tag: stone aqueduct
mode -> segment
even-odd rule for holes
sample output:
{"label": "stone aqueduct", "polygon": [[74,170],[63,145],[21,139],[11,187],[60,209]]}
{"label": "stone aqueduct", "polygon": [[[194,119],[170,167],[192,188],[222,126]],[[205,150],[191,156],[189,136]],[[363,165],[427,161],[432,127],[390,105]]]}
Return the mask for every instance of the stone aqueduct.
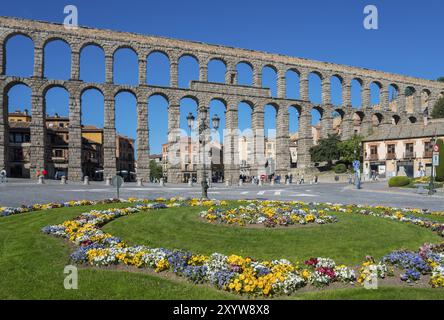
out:
{"label": "stone aqueduct", "polygon": [[[32,91],[31,156],[31,177],[38,170],[45,168],[46,136],[44,95],[51,87],[64,87],[69,93],[69,180],[82,180],[81,155],[81,95],[86,89],[95,88],[102,92],[104,99],[104,176],[113,176],[116,171],[116,161],[115,96],[122,91],[132,92],[137,100],[137,123],[138,177],[145,181],[149,180],[149,159],[148,98],[158,93],[168,100],[168,142],[177,141],[180,115],[179,107],[181,98],[192,97],[200,108],[207,109],[211,100],[216,99],[224,102],[226,109],[226,127],[224,155],[225,179],[231,183],[237,181],[239,174],[239,164],[235,162],[238,121],[237,109],[240,102],[246,102],[252,107],[252,132],[264,132],[264,106],[271,105],[275,106],[277,116],[276,153],[276,170],[278,174],[286,174],[290,168],[288,111],[290,107],[297,108],[299,116],[298,168],[310,167],[309,149],[312,143],[311,112],[314,107],[321,113],[321,136],[326,136],[332,129],[333,119],[332,114],[334,110],[342,115],[341,134],[344,139],[353,135],[353,117],[357,113],[361,120],[361,131],[364,135],[372,130],[372,116],[377,115],[382,127],[392,124],[392,119],[403,123],[422,118],[421,93],[427,92],[429,106],[444,92],[444,83],[359,68],[308,60],[275,54],[201,43],[82,27],[75,30],[65,29],[64,25],[5,17],[0,17],[0,103],[3,107],[0,111],[0,167],[8,168],[8,110],[7,93],[10,88],[19,83],[29,86]],[[10,37],[20,34],[28,37],[34,42],[34,76],[27,78],[5,76],[6,60],[6,43]],[[44,79],[44,45],[53,40],[63,40],[71,47],[71,77],[66,81]],[[113,54],[120,48],[130,48],[137,54],[139,63],[139,86],[122,86],[113,83]],[[92,44],[101,47],[105,54],[105,83],[85,83],[79,79],[80,54],[83,48]],[[163,52],[170,60],[170,86],[162,87],[146,85],[147,56],[153,52]],[[178,88],[178,60],[185,55],[190,55],[196,58],[199,64],[199,80],[191,82],[188,89]],[[211,83],[207,81],[207,65],[213,58],[223,61],[226,66],[225,83]],[[308,78],[310,73],[316,73],[322,80],[322,103],[318,106],[309,101]],[[288,99],[285,92],[287,70],[298,72],[300,80],[300,100]],[[262,88],[262,69],[267,66],[273,68],[277,75],[277,97],[272,97],[269,88]],[[238,85],[236,67],[240,62],[250,65],[253,71],[253,86]],[[332,106],[330,94],[330,80],[334,75],[342,82],[342,106]],[[355,78],[361,85],[362,107],[358,110],[351,107],[351,83]],[[371,108],[370,84],[374,82],[380,87],[380,109]],[[395,87],[398,92],[395,111],[389,108],[389,86]],[[406,110],[406,88],[413,92],[413,110]],[[178,168],[170,164],[169,179],[175,181]],[[259,139],[255,139],[255,149],[260,150]],[[252,168],[257,168],[258,163],[253,163]]]}

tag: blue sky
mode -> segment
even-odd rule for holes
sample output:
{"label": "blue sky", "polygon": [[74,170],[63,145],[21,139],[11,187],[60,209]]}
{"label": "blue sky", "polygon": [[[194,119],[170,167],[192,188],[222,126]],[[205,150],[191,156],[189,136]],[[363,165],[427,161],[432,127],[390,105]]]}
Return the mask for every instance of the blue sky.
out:
{"label": "blue sky", "polygon": [[[79,23],[86,26],[156,35],[266,51],[317,60],[344,64],[433,79],[444,75],[444,63],[442,35],[442,15],[444,4],[441,0],[417,1],[371,1],[349,0],[325,1],[248,1],[138,1],[134,0],[118,1],[26,1],[16,0],[3,2],[0,8],[0,15],[59,22],[64,22],[63,7],[68,4],[77,5],[79,12]],[[150,114],[151,144],[152,153],[158,153],[162,143],[166,142],[167,123],[166,102],[155,96],[150,103]],[[136,121],[135,100],[128,94],[123,94],[117,98],[116,121],[118,132],[135,137]],[[26,74],[32,71],[32,51],[20,49],[29,44],[21,39],[16,39],[8,44],[8,73]],[[51,43],[47,50],[47,77],[67,78],[69,74],[69,50],[60,43]],[[82,78],[89,81],[103,81],[103,58],[99,49],[89,47],[82,61]],[[121,83],[136,83],[137,61],[131,52],[118,52],[115,68],[115,81]],[[103,99],[95,92],[88,92],[83,98],[84,107],[82,120],[84,124],[103,125]],[[68,95],[61,89],[53,89],[47,95],[47,113],[67,114]],[[379,30],[369,31],[363,28],[363,10],[366,4],[376,5],[379,10]],[[24,88],[14,88],[10,94],[10,109],[30,107],[29,91]],[[168,84],[167,66],[161,57],[152,57],[151,72],[156,75],[155,84]],[[180,81],[180,86],[186,86],[189,80],[197,77],[196,68],[190,60],[181,65],[184,77]],[[192,101],[183,101],[181,108],[181,127],[186,129],[185,117],[190,112],[195,112],[195,106]],[[216,64],[210,68],[209,81],[223,81],[223,69]],[[249,127],[250,123],[248,108],[242,107],[240,113],[240,129]],[[310,83],[311,97],[314,102],[319,102],[320,97],[319,84],[314,78]],[[266,128],[274,128],[274,113],[272,108],[267,108],[265,119]],[[211,116],[218,112],[224,126],[223,107],[214,101],[211,107]],[[296,99],[297,79],[290,76],[289,82]],[[264,75],[264,85],[268,86],[274,82],[273,74]],[[292,114],[290,130],[295,132],[297,128],[296,114]],[[358,89],[354,88],[352,94],[353,104],[359,105]],[[333,91],[333,101],[340,101],[339,94]],[[247,81],[247,77],[243,78],[243,70],[239,82]],[[372,99],[377,102],[376,93]]]}

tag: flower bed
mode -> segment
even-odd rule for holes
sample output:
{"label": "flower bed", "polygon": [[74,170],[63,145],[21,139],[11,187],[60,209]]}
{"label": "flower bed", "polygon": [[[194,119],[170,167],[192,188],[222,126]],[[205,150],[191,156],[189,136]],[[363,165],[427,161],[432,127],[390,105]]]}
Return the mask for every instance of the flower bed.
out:
{"label": "flower bed", "polygon": [[211,207],[206,211],[201,212],[201,217],[210,222],[215,222],[242,226],[249,225],[262,225],[268,227],[314,224],[325,224],[337,222],[337,217],[332,215],[328,215],[326,210],[320,209],[316,206],[312,205],[308,205],[300,202],[256,201],[249,201],[247,205],[227,209]]}
{"label": "flower bed", "polygon": [[[144,211],[179,206],[202,205],[214,208],[227,203],[211,201],[201,202],[197,200],[183,201],[159,199],[161,201],[146,201],[142,204],[126,208],[102,210],[92,210],[62,224],[43,228],[42,232],[65,238],[76,244],[78,248],[71,256],[73,262],[81,264],[85,263],[95,266],[105,266],[121,264],[142,268],[150,268],[157,272],[170,271],[195,283],[210,283],[219,289],[241,294],[270,296],[271,295],[290,294],[307,285],[323,287],[335,282],[346,283],[363,283],[371,277],[382,278],[392,275],[389,264],[406,270],[402,277],[405,281],[417,279],[417,272],[431,275],[430,283],[432,287],[444,287],[444,263],[443,246],[431,245],[422,247],[418,254],[403,252],[394,252],[384,258],[377,264],[372,257],[368,257],[356,274],[353,268],[337,264],[329,258],[313,258],[301,263],[293,263],[285,259],[269,261],[258,261],[253,258],[234,255],[229,256],[218,253],[214,253],[208,256],[189,252],[184,250],[173,250],[162,248],[152,248],[145,246],[130,246],[117,237],[104,232],[100,228],[105,224],[120,217]],[[415,218],[408,218],[398,211],[372,210],[368,207],[348,206],[328,204],[315,204],[320,208],[331,211],[362,214],[391,219],[406,223],[413,223],[442,233],[436,222]]]}
{"label": "flower bed", "polygon": [[[5,217],[7,216],[52,209],[68,207],[90,206],[95,205],[118,203],[149,203],[154,200],[133,198],[123,199],[115,199],[111,198],[109,199],[95,201],[89,200],[70,201],[58,203],[37,204],[26,206],[24,205],[20,207],[0,207],[0,217]],[[192,206],[205,205],[210,205],[213,203],[211,200],[202,202],[198,199],[188,199],[180,197],[170,198],[171,199],[159,198],[155,199],[155,201],[161,203],[165,203],[173,205],[181,205],[184,201],[188,201],[188,205]]]}

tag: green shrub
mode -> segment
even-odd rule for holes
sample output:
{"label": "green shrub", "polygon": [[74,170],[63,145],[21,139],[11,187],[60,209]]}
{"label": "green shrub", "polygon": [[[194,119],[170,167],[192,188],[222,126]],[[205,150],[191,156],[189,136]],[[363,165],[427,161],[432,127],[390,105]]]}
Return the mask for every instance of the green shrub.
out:
{"label": "green shrub", "polygon": [[408,177],[404,176],[396,176],[391,178],[390,178],[388,183],[389,185],[389,187],[401,187],[409,185],[410,181],[410,180]]}
{"label": "green shrub", "polygon": [[334,171],[337,174],[345,173],[347,170],[347,168],[345,164],[341,163],[336,165],[335,164]]}
{"label": "green shrub", "polygon": [[436,181],[443,182],[444,182],[444,144],[443,140],[439,139],[437,142],[440,151],[439,152],[439,156],[440,160],[439,164],[436,168],[436,178],[435,176]]}

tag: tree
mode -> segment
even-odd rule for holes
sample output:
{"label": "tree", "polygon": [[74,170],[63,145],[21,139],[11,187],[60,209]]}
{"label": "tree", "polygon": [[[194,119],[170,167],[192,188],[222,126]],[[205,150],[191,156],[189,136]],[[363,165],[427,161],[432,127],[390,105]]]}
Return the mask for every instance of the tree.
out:
{"label": "tree", "polygon": [[156,161],[152,160],[150,160],[150,177],[152,180],[157,179],[159,179],[163,177],[163,173],[162,166],[156,163]]}
{"label": "tree", "polygon": [[435,180],[440,182],[444,181],[444,141],[440,139],[435,143],[439,146],[439,164],[436,168],[436,176]]}
{"label": "tree", "polygon": [[333,160],[339,160],[340,156],[338,146],[340,142],[340,138],[337,134],[331,135],[329,134],[327,138],[321,139],[318,141],[318,145],[314,146],[310,149],[310,153],[312,161],[317,162],[327,162],[329,167],[332,165]]}
{"label": "tree", "polygon": [[436,80],[439,82],[444,82],[444,77],[440,77]]}
{"label": "tree", "polygon": [[431,115],[431,117],[436,119],[439,118],[444,118],[444,97],[440,97],[442,98],[439,98],[433,108]]}
{"label": "tree", "polygon": [[355,160],[359,160],[360,158],[362,146],[362,137],[358,135],[355,135],[350,139],[339,143],[338,147],[340,154],[340,160],[341,160],[347,163],[351,163]]}

